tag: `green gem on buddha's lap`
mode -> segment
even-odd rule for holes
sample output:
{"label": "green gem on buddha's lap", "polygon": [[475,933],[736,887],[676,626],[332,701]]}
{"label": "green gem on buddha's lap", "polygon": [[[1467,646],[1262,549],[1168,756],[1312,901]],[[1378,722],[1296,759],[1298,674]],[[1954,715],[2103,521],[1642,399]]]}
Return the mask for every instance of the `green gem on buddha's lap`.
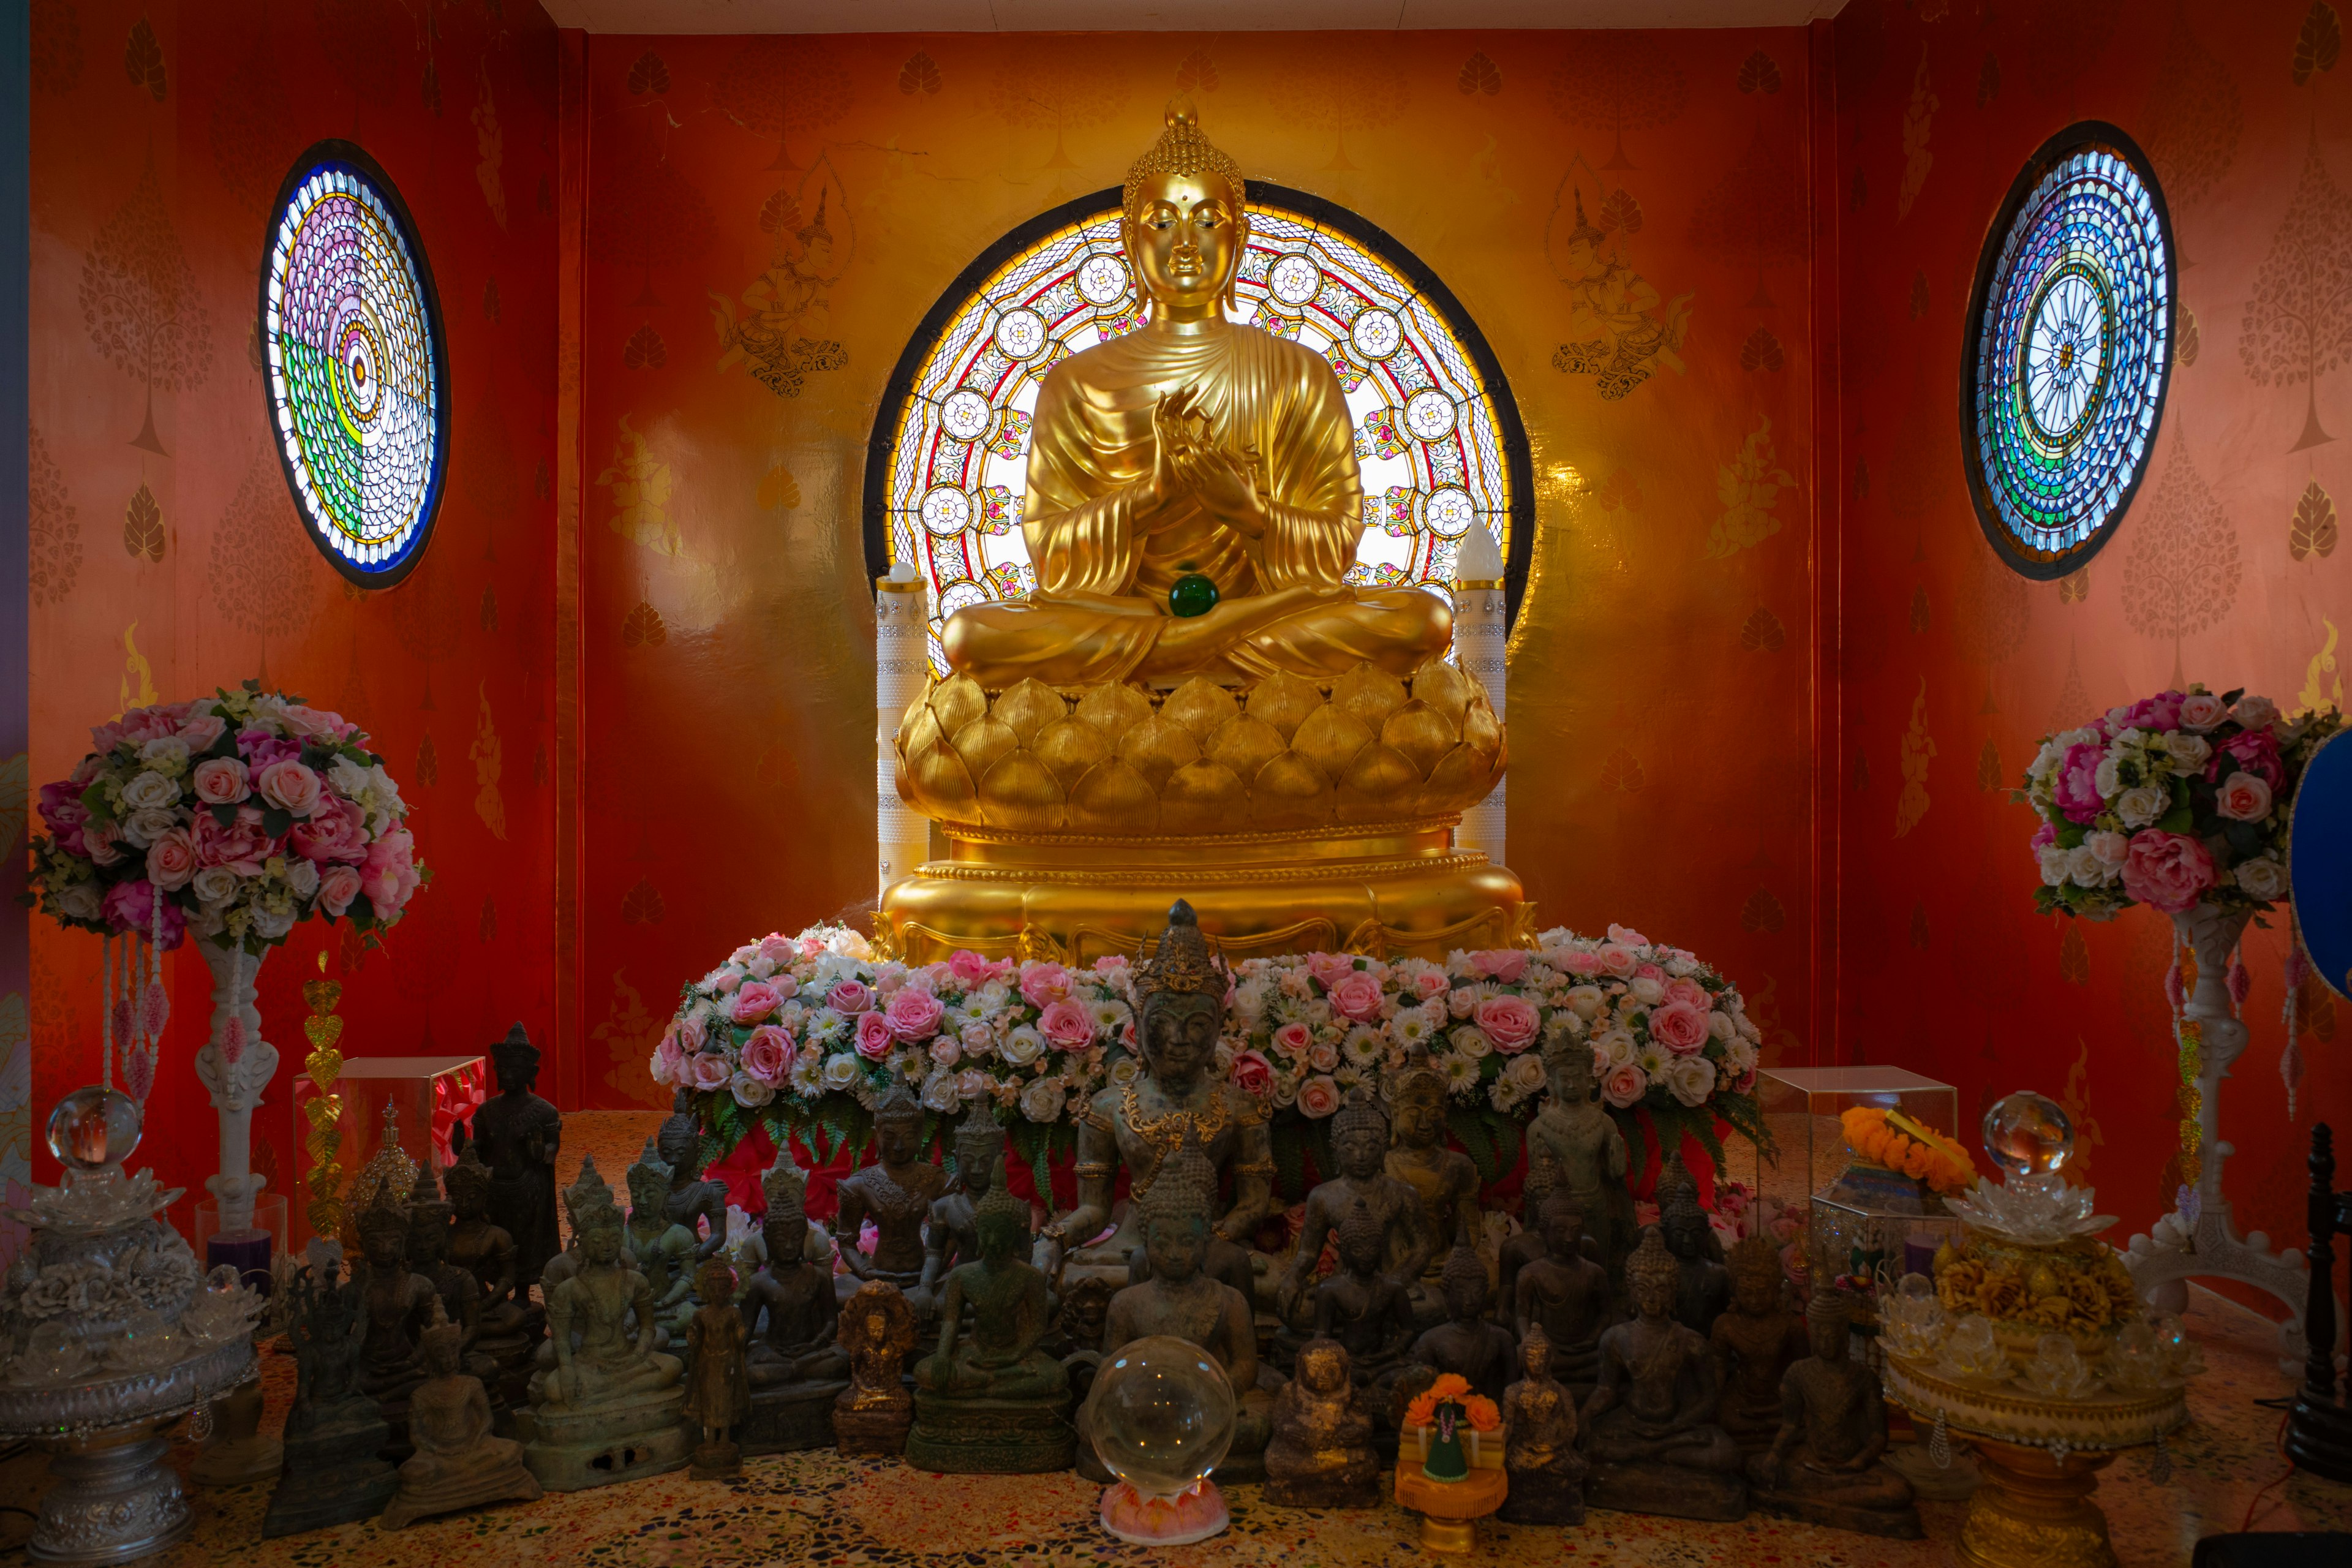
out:
{"label": "green gem on buddha's lap", "polygon": [[1219,592],[1213,581],[1205,574],[1195,572],[1185,574],[1175,580],[1169,592],[1171,612],[1179,618],[1188,618],[1205,614],[1219,602]]}

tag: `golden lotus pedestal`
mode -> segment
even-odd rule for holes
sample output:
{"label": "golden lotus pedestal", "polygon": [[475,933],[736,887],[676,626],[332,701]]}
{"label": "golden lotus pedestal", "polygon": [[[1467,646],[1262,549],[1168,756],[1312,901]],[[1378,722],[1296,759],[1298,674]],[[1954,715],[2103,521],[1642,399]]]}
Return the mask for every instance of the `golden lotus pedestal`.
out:
{"label": "golden lotus pedestal", "polygon": [[1527,944],[1534,915],[1514,874],[1452,841],[1462,810],[1486,795],[1506,768],[1505,734],[1475,678],[1439,663],[1402,680],[1366,665],[1324,686],[1283,674],[1235,689],[1196,678],[1165,694],[1125,683],[1059,689],[1031,679],[992,694],[961,675],[930,684],[907,710],[895,739],[898,791],[913,810],[940,825],[950,852],[885,889],[876,924],[877,941],[910,962],[931,962],[960,947],[992,956],[1051,957],[1074,963],[1140,951],[1180,896],[1193,904],[1202,928],[1232,957],[1328,950],[1442,958],[1448,951]]}

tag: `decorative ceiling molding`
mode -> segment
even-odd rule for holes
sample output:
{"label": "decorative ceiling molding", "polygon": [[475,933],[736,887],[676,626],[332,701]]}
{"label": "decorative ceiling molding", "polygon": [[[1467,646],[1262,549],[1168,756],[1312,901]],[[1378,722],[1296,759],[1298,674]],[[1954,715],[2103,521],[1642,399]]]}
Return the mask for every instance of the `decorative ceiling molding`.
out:
{"label": "decorative ceiling molding", "polygon": [[1838,14],[1847,0],[541,0],[559,26],[605,34],[683,35],[1134,31],[1198,33],[1338,30],[1709,28],[1792,26]]}

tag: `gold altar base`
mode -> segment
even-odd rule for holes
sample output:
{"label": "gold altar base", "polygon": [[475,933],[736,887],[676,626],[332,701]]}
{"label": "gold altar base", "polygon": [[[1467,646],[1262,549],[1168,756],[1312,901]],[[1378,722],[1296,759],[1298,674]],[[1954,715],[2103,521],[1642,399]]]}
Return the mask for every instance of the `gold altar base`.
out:
{"label": "gold altar base", "polygon": [[2105,1514],[2090,1499],[2097,1485],[2096,1474],[2116,1457],[2109,1452],[2071,1452],[2060,1462],[2047,1449],[1976,1438],[1981,1478],[1961,1527],[1958,1554],[1964,1563],[1981,1568],[2115,1568],[2118,1561],[2111,1546]]}
{"label": "gold altar base", "polygon": [[1528,945],[1535,914],[1516,875],[1476,853],[1454,848],[1450,816],[1389,825],[1177,837],[1028,834],[943,823],[952,852],[885,890],[876,922],[877,940],[910,963],[933,962],[961,947],[992,957],[1049,958],[1082,965],[1102,956],[1134,953],[1166,925],[1169,905],[1180,897],[1192,903],[1202,928],[1230,959],[1327,950],[1441,959],[1452,950]]}

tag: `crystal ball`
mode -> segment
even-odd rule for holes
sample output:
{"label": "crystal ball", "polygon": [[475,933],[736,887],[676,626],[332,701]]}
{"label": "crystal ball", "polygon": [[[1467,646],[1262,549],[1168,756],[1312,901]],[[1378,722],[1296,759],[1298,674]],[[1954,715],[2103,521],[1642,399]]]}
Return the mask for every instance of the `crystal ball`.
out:
{"label": "crystal ball", "polygon": [[1225,1457],[1232,1443],[1238,1406],[1235,1393],[1216,1358],[1193,1344],[1171,1336],[1154,1336],[1130,1342],[1102,1363],[1089,1396],[1096,1451],[1107,1468],[1142,1495],[1170,1497],[1180,1495],[1208,1476]]}
{"label": "crystal ball", "polygon": [[93,1173],[127,1161],[140,1143],[142,1121],[139,1108],[129,1097],[111,1089],[89,1085],[66,1096],[55,1108],[47,1124],[46,1140],[51,1152],[70,1173]]}
{"label": "crystal ball", "polygon": [[2033,1091],[2017,1091],[2005,1097],[1986,1110],[1981,1125],[1985,1152],[2010,1175],[2020,1177],[2054,1176],[2071,1157],[2074,1139],[2069,1118],[2059,1103]]}

